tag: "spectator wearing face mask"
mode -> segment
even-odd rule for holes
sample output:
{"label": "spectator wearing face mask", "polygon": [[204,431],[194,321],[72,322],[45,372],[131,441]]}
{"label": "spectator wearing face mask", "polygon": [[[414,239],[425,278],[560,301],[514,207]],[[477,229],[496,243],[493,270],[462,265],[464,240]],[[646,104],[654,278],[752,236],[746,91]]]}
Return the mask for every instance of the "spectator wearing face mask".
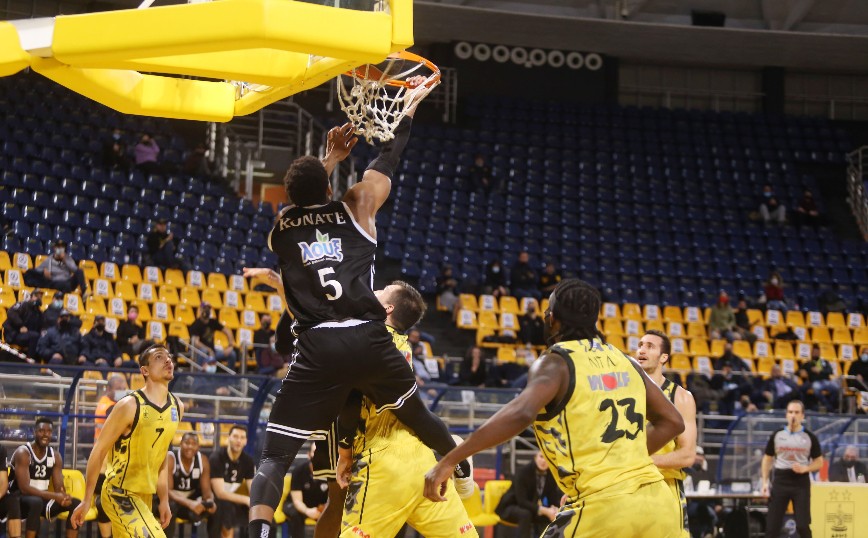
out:
{"label": "spectator wearing face mask", "polygon": [[64,364],[73,365],[86,363],[86,358],[81,353],[81,336],[78,329],[70,323],[71,313],[65,309],[60,312],[56,326],[48,329],[40,338],[37,345],[37,352],[39,356],[53,364]]}
{"label": "spectator wearing face mask", "polygon": [[[221,323],[216,319],[211,319],[211,306],[207,303],[202,303],[199,310],[199,314],[195,321],[189,326],[189,333],[191,337],[191,346],[196,348],[203,353],[205,357],[214,358],[218,361],[225,362],[229,369],[235,371],[237,362],[237,355],[234,348],[234,340],[231,332]],[[217,331],[223,332],[226,336],[228,341],[228,347],[220,350],[215,349],[214,336]]]}
{"label": "spectator wearing face mask", "polygon": [[486,294],[490,294],[497,297],[508,295],[509,291],[506,284],[506,275],[499,260],[494,260],[487,266],[483,292]]}
{"label": "spectator wearing face mask", "polygon": [[284,368],[289,362],[291,357],[286,355],[282,355],[276,351],[276,337],[272,334],[269,340],[268,347],[262,350],[257,362],[258,366],[257,373],[265,375],[275,374],[278,378],[283,376],[279,374],[282,370],[285,376]]}
{"label": "spectator wearing face mask", "polygon": [[261,357],[263,352],[270,344],[272,336],[276,333],[271,328],[271,324],[272,318],[270,313],[262,313],[260,319],[260,328],[253,333],[253,342],[255,346],[255,357],[259,365]]}
{"label": "spectator wearing face mask", "polygon": [[95,419],[94,442],[99,437],[109,409],[115,405],[119,400],[130,392],[126,379],[121,373],[111,373],[108,378],[105,394],[99,400],[95,412],[96,418]]}
{"label": "spectator wearing face mask", "polygon": [[868,391],[868,346],[864,346],[860,351],[859,359],[850,362],[846,375],[850,377],[847,381],[847,386],[852,389],[860,391]]}
{"label": "spectator wearing face mask", "polygon": [[806,188],[795,210],[795,223],[799,226],[803,226],[807,225],[818,228],[821,223],[821,216],[812,192]]}
{"label": "spectator wearing face mask", "polygon": [[82,339],[82,349],[81,354],[85,357],[88,362],[100,367],[108,367],[110,364],[116,367],[121,367],[123,363],[123,359],[119,348],[113,335],[106,330],[105,323],[105,317],[101,315],[97,315],[94,319],[94,323],[92,328]]}
{"label": "spectator wearing face mask", "polygon": [[87,283],[83,271],[77,267],[76,263],[66,252],[66,241],[58,240],[54,243],[52,255],[47,257],[43,262],[36,267],[25,272],[24,277],[25,283],[29,286],[48,288],[57,290],[67,293],[73,292],[77,287],[86,298],[88,294]]}
{"label": "spectator wearing face mask", "polygon": [[64,292],[58,291],[54,293],[52,302],[45,309],[42,314],[42,329],[45,330],[56,325],[60,313],[64,308]]}
{"label": "spectator wearing face mask", "polygon": [[845,448],[843,456],[829,466],[829,482],[865,483],[868,476],[868,471],[863,463],[858,461],[859,453],[858,449],[855,445],[850,445]]}
{"label": "spectator wearing face mask", "polygon": [[783,279],[778,271],[773,271],[764,287],[763,294],[760,299],[760,303],[764,303],[767,309],[778,310],[786,313],[787,307],[785,300]]}
{"label": "spectator wearing face mask", "polygon": [[37,354],[37,344],[40,338],[40,332],[42,325],[41,303],[43,294],[42,290],[35,289],[26,300],[19,301],[9,308],[6,314],[7,318],[3,325],[5,342],[23,347],[26,355],[33,357]]}
{"label": "spectator wearing face mask", "polygon": [[721,291],[719,295],[718,301],[711,309],[709,317],[709,334],[712,339],[725,339],[729,340],[736,339],[741,339],[741,335],[736,330],[736,323],[735,314],[729,303],[729,299],[728,295],[725,291]]}
{"label": "spectator wearing face mask", "polygon": [[780,203],[773,190],[770,184],[765,184],[763,190],[762,198],[759,205],[759,211],[764,223],[768,224],[774,222],[780,224],[786,223],[786,209],[784,205]]}
{"label": "spectator wearing face mask", "polygon": [[158,173],[160,168],[158,162],[160,152],[160,148],[157,143],[150,134],[146,133],[141,136],[140,141],[134,147],[135,162],[136,167],[146,174]]}
{"label": "spectator wearing face mask", "polygon": [[125,353],[131,357],[136,357],[143,350],[154,344],[154,340],[145,339],[145,328],[138,321],[138,317],[139,311],[137,306],[129,306],[127,318],[119,323],[116,333],[116,338],[118,346],[121,352]]}

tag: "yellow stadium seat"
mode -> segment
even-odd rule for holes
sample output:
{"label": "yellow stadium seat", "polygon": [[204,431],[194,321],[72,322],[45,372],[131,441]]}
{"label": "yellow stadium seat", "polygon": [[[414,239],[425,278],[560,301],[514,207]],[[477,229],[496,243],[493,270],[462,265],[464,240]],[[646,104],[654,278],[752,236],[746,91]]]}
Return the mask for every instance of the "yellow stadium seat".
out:
{"label": "yellow stadium seat", "polygon": [[628,351],[623,338],[621,335],[607,335],[606,337],[607,343],[613,346],[617,349],[623,352]]}
{"label": "yellow stadium seat", "polygon": [[[851,333],[849,328],[845,327],[834,327],[832,335],[832,342],[837,345],[844,344],[852,344],[853,342]],[[831,318],[831,314],[830,312],[829,318]]]}
{"label": "yellow stadium seat", "polygon": [[503,345],[497,348],[497,362],[506,362],[513,363],[517,362],[516,352],[514,347]]}
{"label": "yellow stadium seat", "polygon": [[[681,338],[672,338],[671,341],[672,353],[690,353],[685,339]],[[632,347],[628,342],[628,348],[633,351]]]}
{"label": "yellow stadium seat", "polygon": [[99,278],[99,271],[97,266],[95,262],[91,260],[81,260],[78,264],[79,268],[83,271],[85,278],[89,281]]}
{"label": "yellow stadium seat", "polygon": [[461,309],[468,310],[472,312],[479,312],[479,307],[478,302],[476,296],[471,294],[459,294],[459,304]]}
{"label": "yellow stadium seat", "polygon": [[182,322],[174,321],[169,324],[168,333],[169,336],[180,338],[189,341],[190,337],[188,329],[188,325]]}
{"label": "yellow stadium seat", "polygon": [[5,251],[0,251],[0,271],[4,271],[13,267],[8,253]]}
{"label": "yellow stadium seat", "polygon": [[[625,342],[625,346],[626,346],[624,350],[628,355],[633,356],[638,349],[640,341],[640,336],[627,336]],[[673,350],[679,353],[686,353],[686,347],[683,340],[681,340],[680,343],[673,343]]]}
{"label": "yellow stadium seat", "polygon": [[94,316],[85,312],[78,316],[81,322],[80,333],[83,335],[87,333],[91,330],[93,326]]}
{"label": "yellow stadium seat", "polygon": [[[282,312],[286,309],[282,298],[277,294],[270,294],[267,299],[268,309],[269,312]],[[272,328],[276,328],[275,327],[278,321],[278,317],[272,316]]]}
{"label": "yellow stadium seat", "polygon": [[33,261],[28,253],[20,252],[14,254],[12,258],[12,266],[17,269],[21,270],[22,272],[33,268],[34,266]]}
{"label": "yellow stadium seat", "polygon": [[[479,327],[477,321],[475,312],[471,310],[461,308],[456,317],[456,324],[458,328],[467,329],[476,329]],[[489,328],[493,331],[494,327]]]}
{"label": "yellow stadium seat", "polygon": [[186,275],[186,286],[199,290],[205,289],[206,285],[206,278],[204,274],[200,271],[188,271]]}
{"label": "yellow stadium seat", "polygon": [[721,339],[711,340],[711,347],[710,354],[715,357],[719,357],[722,356],[725,350],[726,341]]}
{"label": "yellow stadium seat", "polygon": [[209,273],[207,280],[208,288],[214,289],[221,292],[226,291],[229,287],[225,275],[218,273]]}
{"label": "yellow stadium seat", "polygon": [[[217,309],[222,308],[223,304],[221,292],[213,288],[210,288],[203,291],[201,295],[201,301],[204,303],[208,303],[213,308]],[[198,308],[199,305],[192,305]]]}
{"label": "yellow stadium seat", "polygon": [[25,287],[22,271],[18,269],[6,269],[4,273],[3,281],[6,287],[16,290]]}
{"label": "yellow stadium seat", "polygon": [[859,328],[865,326],[865,322],[864,317],[862,313],[849,313],[847,319],[847,326],[854,329]]}
{"label": "yellow stadium seat", "polygon": [[238,316],[238,312],[233,308],[224,307],[224,308],[219,309],[218,320],[223,325],[231,330],[237,330],[241,325]]}
{"label": "yellow stadium seat", "polygon": [[622,319],[628,319],[642,321],[643,317],[642,316],[641,308],[638,304],[634,303],[625,303],[622,308]]}
{"label": "yellow stadium seat", "polygon": [[524,311],[520,310],[518,302],[515,297],[509,296],[504,296],[500,298],[500,309],[502,313],[510,313],[516,315],[522,315],[526,313]]}
{"label": "yellow stadium seat", "polygon": [[762,311],[757,309],[747,309],[748,320],[750,325],[763,324],[765,320],[764,319]]}
{"label": "yellow stadium seat", "polygon": [[141,322],[149,321],[152,319],[150,307],[148,303],[141,301],[137,300],[130,302],[130,306],[136,306],[139,311],[138,320]]}
{"label": "yellow stadium seat", "polygon": [[696,338],[707,339],[706,324],[698,322],[688,323],[687,328],[687,334],[688,338]]}
{"label": "yellow stadium seat", "polygon": [[197,289],[193,287],[186,286],[181,289],[179,298],[180,300],[180,304],[184,304],[194,306],[198,306],[202,302],[201,298]]}
{"label": "yellow stadium seat", "polygon": [[122,280],[129,281],[134,284],[138,284],[142,282],[142,276],[140,267],[136,265],[128,264],[124,264],[121,269],[121,276]]}
{"label": "yellow stadium seat", "polygon": [[621,320],[621,315],[620,308],[617,304],[613,303],[604,303],[601,308],[601,318]]}
{"label": "yellow stadium seat", "polygon": [[173,306],[180,304],[180,297],[178,293],[178,288],[170,285],[164,285],[159,287],[157,296],[159,301],[166,302],[168,305]]}
{"label": "yellow stadium seat", "polygon": [[855,345],[861,346],[868,345],[868,326],[863,326],[855,329],[853,333],[853,341]]}
{"label": "yellow stadium seat", "polygon": [[616,318],[607,318],[603,320],[603,333],[607,336],[626,336],[620,319]]}
{"label": "yellow stadium seat", "polygon": [[12,288],[4,286],[0,286],[0,307],[7,309],[12,307],[17,301],[15,294]]}
{"label": "yellow stadium seat", "polygon": [[164,284],[166,285],[173,286],[180,289],[186,285],[186,281],[183,273],[180,269],[170,268],[165,271],[164,277]]}
{"label": "yellow stadium seat", "polygon": [[488,480],[485,485],[484,506],[484,513],[495,515],[495,510],[504,494],[508,491],[511,485],[511,481],[507,480]]}
{"label": "yellow stadium seat", "polygon": [[831,367],[834,376],[840,376],[842,370],[839,362],[836,358],[832,358],[828,360],[828,361]]}
{"label": "yellow stadium seat", "polygon": [[144,282],[139,284],[138,283],[137,298],[138,300],[147,302],[152,303],[157,300],[157,295],[154,284]]}
{"label": "yellow stadium seat", "polygon": [[812,345],[804,342],[796,343],[796,351],[795,356],[800,360],[804,360],[809,359],[811,355]]}
{"label": "yellow stadium seat", "polygon": [[512,313],[502,313],[500,316],[500,328],[504,330],[509,330],[518,331],[520,327],[519,326],[518,316]]}
{"label": "yellow stadium seat", "polygon": [[831,336],[828,329],[825,327],[814,327],[811,331],[811,341],[815,343],[831,343]]}
{"label": "yellow stadium seat", "polygon": [[787,326],[799,327],[803,327],[807,326],[804,316],[803,312],[796,310],[789,310],[786,314],[785,321]]}
{"label": "yellow stadium seat", "polygon": [[783,374],[789,376],[794,376],[798,368],[797,361],[794,359],[780,359],[779,363]]}
{"label": "yellow stadium seat", "polygon": [[167,323],[175,319],[171,306],[166,303],[162,301],[160,301],[153,304],[153,319],[166,323]]}
{"label": "yellow stadium seat", "polygon": [[243,305],[242,299],[240,293],[234,290],[228,290],[223,293],[223,306],[228,308],[241,309]]}
{"label": "yellow stadium seat", "polygon": [[533,307],[537,314],[542,314],[544,310],[547,305],[547,299],[544,299],[544,306],[541,306],[539,302],[535,298],[529,297],[525,297],[520,299],[520,305],[521,313],[526,313],[529,307]]}
{"label": "yellow stadium seat", "polygon": [[228,289],[241,293],[245,293],[249,291],[247,280],[243,276],[239,275],[230,275],[228,282]]}
{"label": "yellow stadium seat", "polygon": [[116,282],[121,279],[121,273],[116,263],[110,262],[103,262],[100,266],[100,277],[110,281],[111,282]]}
{"label": "yellow stadium seat", "polygon": [[[86,492],[86,481],[81,471],[70,468],[62,468],[63,484],[64,488],[67,494],[76,499],[83,499]],[[97,519],[97,508],[92,506],[85,515],[84,521],[92,521]],[[56,517],[61,520],[67,520],[71,512],[62,512]]]}
{"label": "yellow stadium seat", "polygon": [[652,321],[657,321],[661,319],[661,311],[659,306],[655,305],[645,305],[643,308],[643,319],[645,322]]}
{"label": "yellow stadium seat", "polygon": [[108,279],[98,278],[93,281],[93,285],[91,286],[91,290],[96,296],[101,297],[107,299],[112,297],[115,295],[114,293],[112,284]]}
{"label": "yellow stadium seat", "polygon": [[0,306],[0,328],[4,324],[7,318],[7,314],[6,313],[7,309],[1,305]]}
{"label": "yellow stadium seat", "polygon": [[[664,310],[664,317],[669,321],[677,321],[691,323],[705,323],[705,317],[701,309],[697,307],[685,307],[683,311],[683,317],[681,318],[673,317],[671,320],[667,318],[666,310]],[[676,307],[670,307],[673,308],[672,313],[676,314]]]}
{"label": "yellow stadium seat", "polygon": [[686,336],[684,328],[683,323],[679,322],[667,322],[667,335],[671,337],[682,337]]}
{"label": "yellow stadium seat", "polygon": [[127,302],[135,300],[137,297],[136,292],[133,285],[130,281],[123,280],[116,282],[115,287],[115,296],[120,298]]}
{"label": "yellow stadium seat", "polygon": [[745,358],[752,358],[753,354],[750,344],[746,341],[743,340],[733,341],[733,353],[740,357]]}
{"label": "yellow stadium seat", "polygon": [[153,266],[146,266],[142,272],[142,281],[150,283],[156,286],[163,284],[163,276],[162,271],[160,268]]}
{"label": "yellow stadium seat", "polygon": [[757,365],[757,373],[761,375],[764,379],[770,377],[772,368],[776,362],[774,358],[768,357],[758,358]]}
{"label": "yellow stadium seat", "polygon": [[825,359],[830,360],[834,359],[837,355],[837,351],[835,347],[832,343],[819,343],[820,351],[820,356]]}
{"label": "yellow stadium seat", "polygon": [[119,318],[124,319],[128,316],[127,315],[126,302],[121,298],[117,297],[114,297],[108,300],[107,308],[109,315]]}
{"label": "yellow stadium seat", "polygon": [[476,333],[476,345],[480,347],[491,348],[499,348],[501,344],[494,342],[483,341],[485,337],[494,336],[498,333],[495,329],[491,328],[479,328]]}
{"label": "yellow stadium seat", "polygon": [[82,314],[85,310],[81,296],[76,293],[70,293],[65,295],[64,302],[64,308],[70,311],[70,313],[77,316]]}
{"label": "yellow stadium seat", "polygon": [[683,354],[674,354],[669,362],[669,366],[671,369],[683,371],[684,373],[688,373],[692,368],[690,359],[687,355]]}
{"label": "yellow stadium seat", "polygon": [[855,346],[851,344],[842,344],[838,346],[838,354],[837,359],[840,361],[847,362],[851,361],[855,359],[857,355]]}
{"label": "yellow stadium seat", "polygon": [[767,326],[774,327],[784,325],[784,317],[781,311],[777,310],[769,309],[766,313],[766,319],[765,323]]}
{"label": "yellow stadium seat", "polygon": [[130,375],[130,380],[129,384],[130,390],[136,390],[145,387],[145,379],[143,375],[139,373],[135,373]]}
{"label": "yellow stadium seat", "polygon": [[792,344],[787,341],[783,341],[777,340],[774,345],[774,357],[777,359],[794,359],[795,357],[793,350]]}
{"label": "yellow stadium seat", "polygon": [[757,358],[770,358],[772,355],[772,351],[770,346],[767,341],[755,341],[753,351],[753,356]]}
{"label": "yellow stadium seat", "polygon": [[246,309],[247,310],[243,310],[239,319],[242,327],[258,330],[260,327],[259,317],[255,311]]}
{"label": "yellow stadium seat", "polygon": [[85,310],[86,312],[95,316],[97,315],[101,315],[105,316],[108,315],[104,299],[100,297],[96,296],[90,296],[87,300],[85,306]]}
{"label": "yellow stadium seat", "polygon": [[666,333],[666,331],[663,320],[657,319],[655,320],[649,320],[645,321],[645,331],[647,332],[652,330],[656,330],[661,332]]}
{"label": "yellow stadium seat", "polygon": [[463,505],[472,524],[477,528],[490,527],[496,525],[500,522],[500,518],[495,514],[484,513],[481,493],[477,485],[474,482],[474,493],[469,497],[462,500]]}
{"label": "yellow stadium seat", "polygon": [[480,312],[487,311],[498,313],[500,312],[499,305],[497,299],[492,295],[480,295],[478,299],[479,308]]}
{"label": "yellow stadium seat", "polygon": [[540,303],[539,312],[542,313],[546,312],[549,308],[549,299],[547,298],[543,298]]}
{"label": "yellow stadium seat", "polygon": [[698,355],[709,355],[710,351],[708,345],[707,340],[699,338],[695,338],[690,341],[689,348],[690,354],[695,356]]}
{"label": "yellow stadium seat", "polygon": [[263,293],[252,291],[246,294],[244,304],[246,309],[259,313],[264,313],[268,311],[265,302]]}
{"label": "yellow stadium seat", "polygon": [[214,344],[215,348],[229,349],[230,345],[229,344],[229,340],[227,336],[224,332],[220,331],[216,331],[214,334]]}
{"label": "yellow stadium seat", "polygon": [[814,311],[810,311],[807,315],[807,325],[811,327],[821,327],[825,326],[825,321],[822,313]]}
{"label": "yellow stadium seat", "polygon": [[800,341],[810,342],[810,333],[806,327],[793,327],[793,331],[798,337]]}
{"label": "yellow stadium seat", "polygon": [[166,337],[166,329],[164,323],[158,321],[152,320],[147,323],[146,328],[146,337],[157,342],[163,342]]}
{"label": "yellow stadium seat", "polygon": [[667,322],[683,322],[687,313],[687,309],[685,309],[685,315],[682,315],[682,308],[675,306],[665,306],[663,312],[663,320]]}
{"label": "yellow stadium seat", "polygon": [[479,327],[484,327],[498,329],[500,326],[497,316],[493,311],[480,311],[477,320]]}
{"label": "yellow stadium seat", "polygon": [[765,326],[761,325],[755,325],[751,328],[751,332],[756,336],[758,340],[769,340],[767,331]]}
{"label": "yellow stadium seat", "polygon": [[826,317],[826,326],[831,329],[839,328],[843,328],[847,327],[843,313],[837,312],[829,312]]}
{"label": "yellow stadium seat", "polygon": [[186,325],[190,325],[194,322],[196,317],[193,305],[181,304],[176,306],[174,310],[175,316],[175,321],[183,323]]}
{"label": "yellow stadium seat", "polygon": [[709,377],[713,375],[713,365],[711,359],[707,356],[698,356],[694,358],[694,370],[695,370],[704,375]]}
{"label": "yellow stadium seat", "polygon": [[180,445],[183,435],[189,432],[196,432],[191,422],[182,421],[178,423],[175,435],[173,439],[173,445]]}

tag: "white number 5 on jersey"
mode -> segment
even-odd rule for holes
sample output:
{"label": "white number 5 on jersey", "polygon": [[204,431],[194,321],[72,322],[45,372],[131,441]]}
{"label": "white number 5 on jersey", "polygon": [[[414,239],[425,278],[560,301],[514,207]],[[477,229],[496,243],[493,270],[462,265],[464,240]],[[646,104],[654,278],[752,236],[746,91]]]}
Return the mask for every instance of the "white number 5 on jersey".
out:
{"label": "white number 5 on jersey", "polygon": [[334,295],[326,294],[327,299],[333,301],[341,297],[343,292],[341,284],[335,280],[326,280],[324,276],[335,273],[334,267],[327,267],[319,270],[318,273],[322,287],[333,287],[335,292]]}

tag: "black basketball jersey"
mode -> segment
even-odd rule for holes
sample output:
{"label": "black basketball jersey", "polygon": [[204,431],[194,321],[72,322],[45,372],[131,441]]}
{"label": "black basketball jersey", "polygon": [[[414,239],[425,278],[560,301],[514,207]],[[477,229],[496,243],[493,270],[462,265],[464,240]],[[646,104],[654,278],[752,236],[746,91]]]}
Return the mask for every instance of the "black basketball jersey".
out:
{"label": "black basketball jersey", "polygon": [[296,333],[321,323],[351,319],[370,320],[385,320],[386,312],[373,293],[373,283],[376,240],[366,233],[356,221],[344,203],[335,201],[322,205],[303,207],[290,206],[281,212],[269,236],[269,248],[278,256],[288,307],[295,320],[293,327]]}
{"label": "black basketball jersey", "polygon": [[[30,454],[29,476],[31,487],[43,491],[48,490],[55,463],[55,457],[53,447],[48,447],[45,454],[42,459],[38,459],[29,443],[24,445]],[[10,465],[12,470],[9,475],[9,492],[19,491],[20,488],[15,477],[14,453]]]}
{"label": "black basketball jersey", "polygon": [[170,451],[169,455],[173,458],[175,463],[173,477],[174,490],[180,492],[189,498],[196,498],[201,496],[201,482],[202,467],[201,452],[197,451],[189,469],[185,469],[181,458],[180,449],[174,451]]}

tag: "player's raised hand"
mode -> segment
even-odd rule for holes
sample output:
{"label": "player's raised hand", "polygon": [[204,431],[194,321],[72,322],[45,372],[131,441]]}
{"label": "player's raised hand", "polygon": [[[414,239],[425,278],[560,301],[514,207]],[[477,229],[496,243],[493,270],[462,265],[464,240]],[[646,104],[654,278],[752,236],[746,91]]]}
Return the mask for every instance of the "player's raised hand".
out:
{"label": "player's raised hand", "polygon": [[445,496],[449,477],[453,475],[454,469],[452,466],[446,465],[441,461],[425,474],[424,497],[435,502],[442,502],[447,500]]}
{"label": "player's raised hand", "polygon": [[327,139],[326,154],[340,161],[344,160],[350,153],[359,139],[355,136],[353,124],[347,121],[344,125],[330,129],[327,135]]}
{"label": "player's raised hand", "polygon": [[[427,78],[418,74],[417,76],[409,77],[406,81],[407,91],[404,98],[407,100],[407,115],[412,117],[420,102],[427,96],[431,89],[425,90],[413,91],[423,85]],[[432,87],[437,85],[440,82],[435,82]]]}
{"label": "player's raised hand", "polygon": [[280,275],[274,270],[267,268],[252,268],[244,267],[242,274],[245,278],[259,278],[268,285],[279,290],[283,287],[282,281]]}

